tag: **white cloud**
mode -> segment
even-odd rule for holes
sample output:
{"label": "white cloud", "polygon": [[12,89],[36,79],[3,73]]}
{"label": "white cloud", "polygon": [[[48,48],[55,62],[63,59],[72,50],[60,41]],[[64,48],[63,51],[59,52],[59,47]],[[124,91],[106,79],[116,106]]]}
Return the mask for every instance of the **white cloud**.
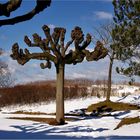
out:
{"label": "white cloud", "polygon": [[40,61],[31,61],[22,66],[23,65],[19,65],[16,60],[12,60],[11,56],[10,58],[11,51],[7,50],[2,56],[1,54],[0,60],[4,62],[8,65],[8,68],[13,78],[16,79],[15,83],[18,84],[35,81],[40,80],[54,79],[55,77],[55,70],[53,66],[51,70],[45,69],[46,70],[42,70],[40,67]]}
{"label": "white cloud", "polygon": [[11,73],[14,77],[17,77],[17,79],[16,83],[24,83],[33,81],[42,80],[46,80],[48,76],[47,77],[47,73],[43,73],[46,71],[44,71],[40,68],[39,63],[30,63],[30,62],[26,64],[23,66],[18,64],[17,61],[13,60],[10,57],[8,63],[9,69]]}
{"label": "white cloud", "polygon": [[35,63],[33,63],[32,66],[34,68],[38,68],[39,66],[39,64]]}
{"label": "white cloud", "polygon": [[[10,52],[4,52],[3,54],[2,52],[1,58],[2,58],[6,57],[10,55]],[[2,49],[2,51],[3,51],[3,50]]]}
{"label": "white cloud", "polygon": [[73,73],[70,78],[74,78],[72,79],[77,78],[86,78],[86,74],[77,73]]}
{"label": "white cloud", "polygon": [[47,26],[51,29],[54,29],[55,27],[55,25],[51,24],[50,24]]}
{"label": "white cloud", "polygon": [[81,20],[88,22],[86,21],[92,21],[93,22],[97,20],[112,20],[113,18],[113,17],[112,13],[107,12],[103,11],[93,11],[87,15],[85,15],[81,16]]}
{"label": "white cloud", "polygon": [[95,16],[99,19],[112,19],[113,17],[113,15],[111,13],[103,11],[96,11],[95,13],[94,11]]}
{"label": "white cloud", "polygon": [[[40,62],[34,61],[26,63],[24,66],[19,65],[17,62],[18,61],[13,60],[9,57],[10,51],[9,51],[2,57],[4,61],[8,64],[10,71],[12,75],[16,80],[15,83],[18,84],[40,80],[45,80],[56,79],[56,73],[54,65],[52,65],[52,69],[50,70],[46,69],[42,70],[39,65],[40,65]],[[97,61],[89,62],[85,61],[82,63],[76,65],[66,65],[65,77],[66,79],[83,78],[94,79],[92,80],[101,79],[107,79],[108,73],[109,60],[107,56],[105,59],[102,59],[96,62]],[[126,77],[119,75],[116,73],[115,68],[117,66],[120,64],[119,62],[115,61],[113,69],[113,77],[112,77],[114,81],[121,81],[126,79]]]}

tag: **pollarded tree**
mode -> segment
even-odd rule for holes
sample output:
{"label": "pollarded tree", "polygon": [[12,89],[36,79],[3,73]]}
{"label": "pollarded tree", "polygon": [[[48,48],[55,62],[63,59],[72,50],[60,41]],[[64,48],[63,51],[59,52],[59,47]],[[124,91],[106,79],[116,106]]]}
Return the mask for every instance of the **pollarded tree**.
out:
{"label": "pollarded tree", "polygon": [[112,35],[115,41],[115,44],[118,48],[118,59],[122,60],[122,61],[127,63],[126,67],[118,68],[117,67],[117,71],[131,77],[131,76],[135,75],[140,76],[140,0],[113,0],[114,9],[115,15],[114,20],[116,25],[112,32]]}
{"label": "pollarded tree", "polygon": [[[30,12],[23,14],[25,15],[17,16],[13,18],[0,20],[0,26],[7,25],[11,25],[21,22],[26,21],[32,19],[35,15],[39,13],[45,9],[49,6],[50,6],[51,2],[51,0],[36,0],[36,5]],[[22,2],[22,0],[9,0],[8,2],[4,3],[0,3],[0,16],[3,16],[10,17],[10,14],[14,11],[16,11],[20,6],[21,8]]]}
{"label": "pollarded tree", "polygon": [[[19,49],[19,47],[17,43],[15,43],[12,47],[12,52],[11,56],[15,61],[16,59],[19,64],[23,65],[32,59],[42,60],[46,60],[46,63],[41,63],[40,65],[42,69],[49,68],[50,70],[51,66],[52,61],[53,62],[56,68],[57,81],[56,84],[56,121],[60,124],[64,124],[65,120],[64,119],[64,77],[65,65],[68,64],[75,64],[80,63],[84,60],[85,56],[87,61],[96,61],[106,56],[108,52],[107,49],[105,49],[100,41],[97,41],[95,49],[91,52],[87,50],[86,49],[90,43],[91,41],[91,35],[87,33],[86,38],[84,42],[84,35],[80,27],[75,27],[73,31],[72,29],[71,36],[71,40],[65,44],[64,44],[66,29],[62,28],[58,28],[58,27],[54,28],[54,32],[50,35],[50,28],[46,25],[45,24],[42,28],[47,38],[43,39],[37,34],[38,33],[33,34],[33,43],[26,35],[24,39],[24,40],[26,44],[30,47],[39,47],[42,51],[42,53],[30,53],[28,49],[25,49],[23,53],[23,49]],[[68,51],[68,48],[72,45],[70,44],[74,43],[75,49],[73,50]]]}

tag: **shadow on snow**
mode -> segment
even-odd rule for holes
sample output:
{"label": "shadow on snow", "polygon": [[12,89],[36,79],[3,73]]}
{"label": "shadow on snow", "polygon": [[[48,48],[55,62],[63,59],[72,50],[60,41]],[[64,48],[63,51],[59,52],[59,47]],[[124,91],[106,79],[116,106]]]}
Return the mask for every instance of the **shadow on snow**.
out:
{"label": "shadow on snow", "polygon": [[97,131],[100,132],[108,130],[107,128],[99,128],[97,129],[89,128],[82,126],[70,126],[66,128],[62,126],[54,126],[38,123],[34,123],[31,125],[24,125],[20,126],[16,125],[10,126],[17,129],[19,131],[6,131],[0,130],[0,139],[47,139],[45,138],[50,139],[91,139],[89,140],[98,139],[103,139],[107,140],[118,139],[124,139],[122,140],[128,139],[132,139],[132,140],[136,139],[140,139],[140,136],[110,136],[100,137],[94,138],[94,136],[74,136],[67,136],[67,133],[71,134],[69,133],[80,132],[82,135],[82,133],[97,132]]}
{"label": "shadow on snow", "polygon": [[67,129],[60,126],[55,126],[47,125],[39,123],[34,123],[31,125],[24,125],[20,126],[16,125],[10,126],[17,129],[19,131],[8,131],[0,130],[0,139],[47,139],[45,138],[50,139],[93,139],[93,137],[88,136],[67,136],[68,132],[70,134],[70,133],[79,132],[82,134],[83,132],[85,133],[98,131],[99,132],[101,132],[109,129],[104,128],[92,129],[94,128],[89,128],[82,126],[71,126],[67,127]]}

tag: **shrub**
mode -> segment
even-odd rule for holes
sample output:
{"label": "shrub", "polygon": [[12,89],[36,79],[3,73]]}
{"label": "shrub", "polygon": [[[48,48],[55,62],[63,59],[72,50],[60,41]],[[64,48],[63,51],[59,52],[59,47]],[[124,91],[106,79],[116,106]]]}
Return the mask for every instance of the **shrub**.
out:
{"label": "shrub", "polygon": [[[25,85],[19,85],[14,87],[6,88],[1,88],[0,91],[0,96],[1,94],[0,101],[0,105],[1,107],[4,106],[17,104],[21,104],[21,105],[25,104],[29,104],[43,102],[49,102],[55,100],[56,93],[56,89],[54,85],[50,84],[29,84]],[[87,88],[83,86],[83,87],[76,85],[74,86],[66,86],[64,89],[65,95],[64,93],[64,98],[67,99],[81,98],[82,97],[88,96],[87,92],[86,94]]]}

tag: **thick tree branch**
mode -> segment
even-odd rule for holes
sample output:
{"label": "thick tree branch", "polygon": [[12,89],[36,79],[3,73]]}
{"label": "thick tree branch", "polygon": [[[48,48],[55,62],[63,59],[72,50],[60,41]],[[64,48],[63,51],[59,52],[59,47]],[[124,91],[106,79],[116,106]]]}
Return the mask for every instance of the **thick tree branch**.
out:
{"label": "thick tree branch", "polygon": [[73,42],[75,40],[69,40],[71,41],[67,42],[67,44],[66,44],[64,52],[66,53],[67,50]]}
{"label": "thick tree branch", "polygon": [[25,49],[25,54],[22,49],[19,49],[19,47],[17,43],[15,43],[12,47],[12,52],[11,56],[13,60],[17,60],[18,63],[22,65],[23,65],[29,61],[30,59],[45,60],[49,60],[55,62],[53,63],[57,63],[56,57],[47,52],[39,53],[32,53],[32,54],[28,51],[30,50]]}
{"label": "thick tree branch", "polygon": [[43,41],[39,35],[35,33],[34,35],[33,33],[33,40],[34,42],[31,41],[28,37],[29,36],[25,36],[24,38],[24,42],[29,46],[27,47],[40,47],[43,52],[50,52],[51,48],[49,46],[49,40],[47,39],[43,39]]}
{"label": "thick tree branch", "polygon": [[71,35],[72,40],[74,40],[74,42],[75,50],[78,51],[80,50],[80,45],[83,41],[84,40],[84,36],[83,32],[81,28],[77,26],[77,27],[74,28],[74,30],[72,30]]}
{"label": "thick tree branch", "polygon": [[64,57],[65,55],[65,48],[64,43],[66,30],[67,29],[61,28],[60,39],[60,46],[61,50],[60,51],[62,56]]}
{"label": "thick tree branch", "polygon": [[54,31],[52,35],[52,36],[54,43],[55,48],[58,53],[59,53],[59,57],[62,56],[66,55],[65,54],[64,49],[64,43],[65,37],[66,29],[58,27],[57,27],[53,29],[55,30]]}
{"label": "thick tree branch", "polygon": [[[39,47],[42,49],[43,53],[32,53],[32,54],[26,49],[25,49],[24,53],[22,49],[19,49],[19,47],[17,43],[14,44],[12,48],[12,53],[11,57],[15,60],[17,60],[19,64],[23,65],[29,61],[31,59],[45,60],[48,62],[44,63],[46,64],[42,63],[40,65],[42,69],[46,68],[51,68],[51,60],[57,66],[61,64],[63,65],[68,64],[74,64],[74,65],[83,61],[86,56],[87,61],[96,61],[100,59],[105,57],[108,53],[107,49],[106,49],[100,41],[97,41],[95,49],[91,52],[85,49],[91,42],[91,35],[89,34],[88,33],[84,42],[84,35],[80,27],[75,27],[75,28],[71,33],[71,39],[64,47],[64,42],[66,30],[63,28],[55,28],[53,33],[54,34],[50,35],[50,28],[46,25],[45,24],[42,28],[46,36],[46,39],[42,39],[37,33],[33,34],[33,44],[32,42],[26,35],[24,39],[24,40],[26,44],[30,47]],[[74,41],[75,49],[76,50],[70,50],[68,54],[66,54],[66,51],[68,48]],[[52,53],[50,51],[51,49]],[[81,46],[79,45],[82,44]],[[54,55],[51,54],[53,53]],[[50,48],[49,46],[50,44]]]}
{"label": "thick tree branch", "polygon": [[94,50],[95,51],[90,52],[87,50],[83,50],[83,53],[85,53],[86,59],[88,61],[98,61],[100,59],[104,58],[108,53],[108,51],[103,45],[100,41],[97,41],[96,46]]}
{"label": "thick tree branch", "polygon": [[[74,31],[73,29],[71,33],[71,38],[73,39],[75,47],[75,50],[74,51],[70,51],[66,56],[65,58],[65,62],[68,64],[72,64],[71,63],[75,64],[79,63],[83,61],[85,56],[86,56],[88,61],[90,60],[90,61],[99,59],[104,57],[105,56],[106,56],[105,52],[103,57],[103,50],[102,52],[101,49],[102,47],[102,51],[104,47],[102,45],[99,50],[99,46],[97,51],[97,47],[93,52],[90,52],[87,50],[84,49],[91,43],[91,35],[89,34],[87,34],[86,39],[83,43],[84,37],[84,35],[80,27],[75,27]],[[73,42],[71,41],[72,42],[68,42],[68,46]],[[82,44],[80,47],[81,42]],[[99,43],[98,45],[100,46]]]}
{"label": "thick tree branch", "polygon": [[91,42],[92,37],[91,36],[90,34],[87,34],[86,39],[83,43],[81,47],[80,46],[80,50],[82,50],[86,48],[87,46],[88,48],[88,46]]}
{"label": "thick tree branch", "polygon": [[49,6],[50,6],[51,0],[36,0],[36,6],[33,10],[26,14],[19,16],[9,19],[0,20],[0,26],[7,25],[11,25],[21,22],[26,21],[32,19],[35,15],[39,13]]}
{"label": "thick tree branch", "polygon": [[4,16],[9,17],[11,12],[16,10],[20,7],[22,0],[9,0],[9,1],[3,4],[0,4],[0,16]]}
{"label": "thick tree branch", "polygon": [[[42,28],[44,32],[47,39],[49,40],[52,52],[53,52],[56,57],[60,57],[61,54],[60,53],[57,49],[56,46],[58,44],[54,44],[56,43],[56,40],[53,41],[52,37],[53,39],[53,35],[51,36],[50,32],[50,28],[46,25],[45,24]],[[54,30],[54,32],[55,32],[55,31]],[[54,34],[54,33],[53,32],[53,34]],[[58,40],[59,40],[59,39],[58,38]],[[54,41],[55,41],[55,42],[54,43]]]}
{"label": "thick tree branch", "polygon": [[108,54],[108,50],[102,46],[104,45],[99,41],[97,41],[96,46],[94,50],[95,51],[90,52],[90,51],[84,49],[80,51],[75,51],[77,50],[69,52],[65,57],[65,63],[68,64],[73,64],[71,63],[76,64],[81,62],[85,59],[83,58],[86,57],[86,60],[89,61],[96,61],[103,58]]}

